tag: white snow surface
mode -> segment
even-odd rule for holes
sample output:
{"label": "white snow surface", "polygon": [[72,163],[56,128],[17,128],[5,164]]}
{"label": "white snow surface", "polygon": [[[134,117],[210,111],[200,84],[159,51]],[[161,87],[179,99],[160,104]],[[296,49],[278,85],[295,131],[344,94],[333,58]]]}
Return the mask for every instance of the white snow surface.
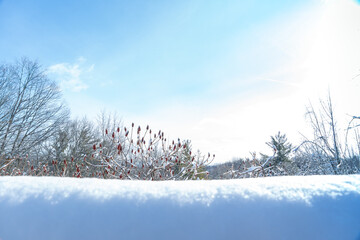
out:
{"label": "white snow surface", "polygon": [[17,239],[349,239],[360,240],[360,175],[341,176],[301,176],[230,180],[168,181],[159,182],[64,178],[50,177],[0,177],[0,240]]}

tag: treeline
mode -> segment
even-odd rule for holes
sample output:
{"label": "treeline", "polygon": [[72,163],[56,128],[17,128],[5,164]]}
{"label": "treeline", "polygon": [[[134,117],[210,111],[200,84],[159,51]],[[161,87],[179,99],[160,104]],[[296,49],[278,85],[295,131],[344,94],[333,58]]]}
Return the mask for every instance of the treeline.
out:
{"label": "treeline", "polygon": [[303,137],[303,141],[296,147],[289,142],[285,134],[278,133],[277,135],[271,137],[270,141],[265,143],[273,150],[273,155],[269,156],[262,154],[252,153],[250,158],[240,159],[236,159],[232,161],[207,167],[211,179],[225,179],[293,175],[317,175],[340,174],[360,174],[360,117],[356,116],[351,117],[345,129],[340,131],[337,126],[332,101],[329,93],[328,99],[325,101],[320,100],[320,108],[316,110],[311,104],[308,106],[306,115],[313,131],[312,138]]}
{"label": "treeline", "polygon": [[252,153],[250,158],[238,159],[227,163],[209,166],[215,156],[210,154],[202,155],[199,151],[193,152],[190,140],[168,140],[162,131],[154,131],[148,126],[144,127],[132,125],[128,127],[123,126],[119,118],[103,113],[95,122],[85,119],[70,119],[69,110],[64,102],[58,85],[46,76],[46,71],[36,62],[25,58],[15,63],[0,65],[0,176],[13,175],[81,177],[115,178],[120,179],[159,180],[220,179],[292,175],[331,174],[349,174],[360,173],[360,117],[352,116],[344,132],[340,132],[336,124],[333,106],[330,95],[326,101],[320,101],[320,108],[316,109],[310,104],[307,109],[307,117],[313,130],[313,136],[309,138],[304,137],[303,142],[296,147],[288,141],[285,134],[278,133],[266,143],[274,153],[270,156],[259,153]]}
{"label": "treeline", "polygon": [[63,102],[60,90],[56,83],[47,77],[44,69],[36,62],[24,58],[14,64],[0,64],[0,175],[61,176],[153,180],[182,179],[191,179],[208,178],[207,172],[203,168],[214,158],[210,154],[203,156],[198,152],[192,153],[191,141],[172,141],[168,140],[162,131],[154,132],[148,126],[143,129],[139,126],[124,127],[116,116],[102,114],[95,123],[86,119],[74,120],[69,119],[69,110]]}

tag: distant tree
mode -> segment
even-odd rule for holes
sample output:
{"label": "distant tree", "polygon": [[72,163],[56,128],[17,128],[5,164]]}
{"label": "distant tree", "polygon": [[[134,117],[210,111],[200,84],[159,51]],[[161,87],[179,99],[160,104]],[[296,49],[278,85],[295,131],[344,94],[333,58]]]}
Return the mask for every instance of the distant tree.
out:
{"label": "distant tree", "polygon": [[258,177],[275,176],[284,175],[288,175],[293,172],[292,170],[290,157],[293,149],[292,144],[288,142],[285,134],[278,133],[276,136],[271,136],[271,141],[265,143],[273,150],[273,156],[268,156],[264,154],[260,154],[260,158],[258,158],[256,152],[251,153],[252,158],[250,159],[240,160],[232,162],[230,166],[227,171],[223,174],[224,178],[235,178]]}
{"label": "distant tree", "polygon": [[[117,147],[116,142],[114,142],[112,138],[108,138],[110,137],[105,133],[113,133],[117,132],[117,129],[121,130],[123,129],[123,125],[121,120],[118,116],[117,113],[107,113],[106,111],[102,111],[97,117],[96,126],[97,135],[100,140],[100,142],[102,146],[102,153],[106,155],[112,155],[117,153]],[[121,142],[125,142],[125,138],[123,135],[119,135],[119,141]]]}
{"label": "distant tree", "polygon": [[271,141],[267,142],[266,144],[276,152],[275,157],[272,159],[273,165],[278,165],[282,163],[289,162],[290,162],[290,155],[293,149],[293,147],[291,143],[289,143],[287,138],[285,134],[281,134],[279,131],[275,136],[271,136]]}
{"label": "distant tree", "polygon": [[56,172],[55,175],[68,176],[74,176],[75,171],[76,169],[75,164],[81,165],[83,163],[86,156],[91,156],[93,149],[93,145],[97,143],[100,139],[93,124],[85,118],[81,120],[76,119],[74,120],[69,120],[67,124],[60,128],[54,134],[50,141],[43,145],[43,152],[42,159],[47,159],[47,163],[51,166],[51,170]]}

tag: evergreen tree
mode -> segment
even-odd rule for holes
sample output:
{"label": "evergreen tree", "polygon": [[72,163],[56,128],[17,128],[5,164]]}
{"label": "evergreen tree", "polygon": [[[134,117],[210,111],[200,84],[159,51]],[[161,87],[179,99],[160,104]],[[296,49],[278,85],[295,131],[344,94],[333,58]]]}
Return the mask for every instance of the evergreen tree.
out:
{"label": "evergreen tree", "polygon": [[276,153],[276,154],[273,160],[274,165],[276,165],[287,162],[290,162],[290,155],[293,149],[293,147],[291,143],[289,143],[287,138],[285,134],[281,134],[279,131],[278,134],[274,136],[271,136],[271,141],[266,143],[269,147],[273,148]]}

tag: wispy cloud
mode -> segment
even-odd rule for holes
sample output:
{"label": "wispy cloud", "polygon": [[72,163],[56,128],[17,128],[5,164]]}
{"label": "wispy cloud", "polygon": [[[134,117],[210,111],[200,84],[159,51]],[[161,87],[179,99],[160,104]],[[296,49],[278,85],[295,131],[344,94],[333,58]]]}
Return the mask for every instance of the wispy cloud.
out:
{"label": "wispy cloud", "polygon": [[299,84],[295,82],[288,81],[275,79],[269,78],[258,78],[258,80],[263,81],[264,81],[280,84],[288,86],[296,87],[300,87],[300,84]]}
{"label": "wispy cloud", "polygon": [[76,92],[84,90],[90,87],[84,82],[84,78],[86,78],[86,75],[93,71],[95,65],[93,64],[89,66],[85,66],[86,60],[84,57],[79,57],[74,64],[68,63],[60,63],[52,65],[48,68],[48,73],[54,75],[55,79],[59,81],[60,87],[64,90],[68,90]]}

